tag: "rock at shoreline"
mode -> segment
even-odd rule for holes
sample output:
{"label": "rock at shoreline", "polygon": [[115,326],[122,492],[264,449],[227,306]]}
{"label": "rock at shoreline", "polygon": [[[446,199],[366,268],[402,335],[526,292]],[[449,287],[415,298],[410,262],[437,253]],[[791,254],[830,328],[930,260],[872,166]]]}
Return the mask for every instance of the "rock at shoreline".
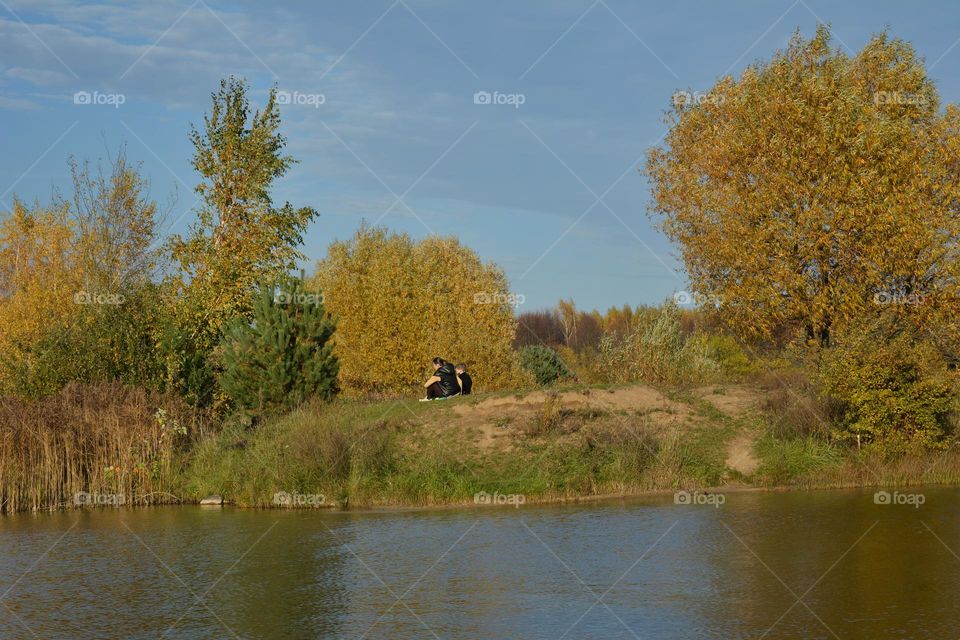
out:
{"label": "rock at shoreline", "polygon": [[212,495],[201,499],[200,504],[202,506],[210,505],[221,506],[224,502],[223,497],[218,495]]}

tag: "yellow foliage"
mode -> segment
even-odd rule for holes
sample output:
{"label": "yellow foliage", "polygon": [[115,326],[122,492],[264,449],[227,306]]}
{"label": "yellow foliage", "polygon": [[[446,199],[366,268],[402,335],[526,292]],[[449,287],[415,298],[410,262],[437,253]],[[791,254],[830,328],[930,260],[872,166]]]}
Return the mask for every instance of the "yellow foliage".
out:
{"label": "yellow foliage", "polygon": [[737,334],[769,337],[785,326],[803,330],[807,337],[826,343],[832,331],[873,314],[883,305],[922,323],[957,317],[960,220],[956,213],[960,187],[960,115],[953,106],[942,112],[936,88],[910,44],[879,34],[853,57],[831,47],[829,31],[822,27],[811,41],[797,37],[768,63],[752,66],[738,79],[723,77],[700,101],[679,101],[668,118],[670,128],[664,146],[651,151],[647,170],[653,184],[654,210],[665,216],[664,229],[680,246],[694,292],[715,303]]}
{"label": "yellow foliage", "polygon": [[436,356],[467,364],[477,388],[486,390],[511,387],[527,382],[516,361],[511,345],[517,328],[506,278],[496,265],[481,262],[474,252],[460,244],[456,238],[431,237],[417,242],[405,234],[392,234],[383,229],[363,227],[349,241],[332,243],[326,258],[318,263],[313,283],[323,294],[327,309],[339,319],[334,339],[335,350],[341,364],[340,379],[344,391],[353,395],[414,392],[427,377],[430,359]]}
{"label": "yellow foliage", "polygon": [[[74,301],[74,295],[80,291],[83,275],[74,262],[71,253],[74,230],[66,207],[28,209],[22,202],[15,200],[12,213],[0,221],[0,351],[5,359],[12,362],[24,357],[24,352],[41,339],[51,327],[63,323],[80,312]],[[0,393],[4,392],[7,382],[4,367],[0,367]]]}

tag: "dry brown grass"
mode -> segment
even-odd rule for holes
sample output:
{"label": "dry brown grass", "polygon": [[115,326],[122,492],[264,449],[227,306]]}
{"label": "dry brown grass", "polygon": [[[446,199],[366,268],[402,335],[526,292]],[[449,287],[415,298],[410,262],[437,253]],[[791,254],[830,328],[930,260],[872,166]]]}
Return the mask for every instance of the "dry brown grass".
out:
{"label": "dry brown grass", "polygon": [[[37,401],[0,398],[0,513],[73,506],[79,493],[99,496],[108,503],[143,504],[176,501],[175,488],[178,473],[172,468],[175,448],[203,427],[203,420],[180,403],[157,394],[116,384],[70,385],[59,393]],[[158,419],[156,411],[161,408],[166,411],[166,419]]]}

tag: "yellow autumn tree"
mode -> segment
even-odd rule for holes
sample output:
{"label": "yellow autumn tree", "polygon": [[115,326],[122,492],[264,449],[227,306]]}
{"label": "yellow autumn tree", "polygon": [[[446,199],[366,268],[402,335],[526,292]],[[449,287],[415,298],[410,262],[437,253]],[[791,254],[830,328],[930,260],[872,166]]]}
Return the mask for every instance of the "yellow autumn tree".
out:
{"label": "yellow autumn tree", "polygon": [[828,345],[832,331],[886,307],[921,324],[952,326],[958,316],[958,232],[960,228],[960,112],[954,104],[942,109],[938,92],[912,45],[884,34],[875,36],[858,54],[850,56],[832,45],[829,30],[822,26],[811,40],[797,36],[768,62],[749,66],[739,79],[724,76],[706,93],[679,92],[667,117],[669,130],[663,145],[650,151],[646,172],[652,182],[653,212],[661,215],[666,233],[678,243],[694,292],[717,304],[722,316],[741,335],[770,336],[785,327],[804,332],[807,338]]}
{"label": "yellow autumn tree", "polygon": [[57,194],[50,205],[28,207],[16,199],[12,211],[0,219],[0,394],[42,395],[56,391],[68,381],[116,380],[145,385],[155,378],[154,332],[156,300],[151,280],[158,256],[154,248],[156,204],[147,196],[148,186],[137,166],[128,162],[122,146],[107,166],[70,161],[74,196],[68,200]]}
{"label": "yellow autumn tree", "polygon": [[526,381],[517,364],[511,345],[517,328],[506,278],[501,270],[491,263],[483,263],[475,253],[454,238],[431,237],[420,241],[382,229],[363,226],[349,241],[331,243],[326,257],[318,263],[312,286],[323,293],[326,308],[339,319],[333,340],[340,363],[340,383],[350,395],[411,393],[426,379],[429,360],[435,355],[467,364],[479,389],[513,387]]}
{"label": "yellow autumn tree", "polygon": [[0,351],[3,355],[4,366],[0,366],[0,393],[10,393],[10,364],[27,358],[31,346],[39,342],[47,333],[50,327],[64,323],[78,311],[73,299],[82,282],[82,277],[77,273],[71,251],[74,229],[66,207],[29,207],[15,199],[12,212],[0,221]]}

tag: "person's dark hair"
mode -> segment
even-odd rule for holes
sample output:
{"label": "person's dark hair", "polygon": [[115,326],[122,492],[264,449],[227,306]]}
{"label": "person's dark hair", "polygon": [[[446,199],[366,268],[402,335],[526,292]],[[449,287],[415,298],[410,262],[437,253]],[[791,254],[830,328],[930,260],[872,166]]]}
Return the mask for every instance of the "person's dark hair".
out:
{"label": "person's dark hair", "polygon": [[439,357],[434,357],[432,361],[434,363],[433,364],[442,366],[447,363],[446,362],[446,361]]}
{"label": "person's dark hair", "polygon": [[467,369],[466,365],[461,363],[456,365],[455,369],[460,370],[467,373]]}

